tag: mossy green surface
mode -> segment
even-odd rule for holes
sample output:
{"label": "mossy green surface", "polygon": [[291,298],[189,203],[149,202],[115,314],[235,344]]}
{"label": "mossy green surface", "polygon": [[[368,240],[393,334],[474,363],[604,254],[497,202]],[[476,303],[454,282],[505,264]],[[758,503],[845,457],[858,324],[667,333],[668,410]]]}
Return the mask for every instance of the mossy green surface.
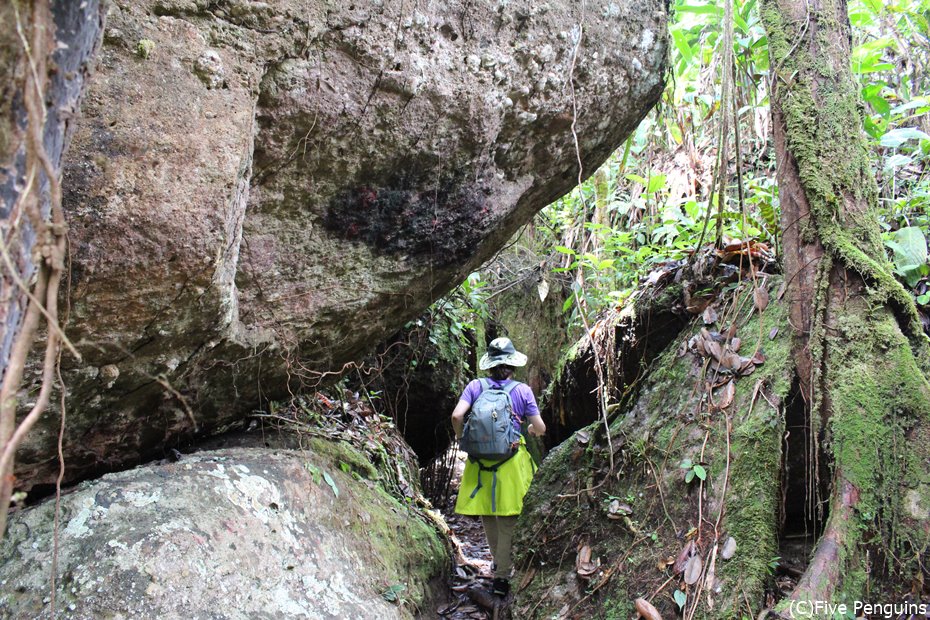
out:
{"label": "mossy green surface", "polygon": [[[700,509],[704,520],[700,536],[701,555],[708,561],[715,538],[713,525],[723,508],[717,540],[721,545],[730,534],[737,540],[738,551],[731,561],[717,560],[716,571],[723,587],[711,610],[702,601],[694,617],[730,619],[747,612],[745,601],[750,600],[758,614],[769,575],[768,564],[777,553],[778,513],[784,420],[781,405],[792,385],[791,331],[783,304],[772,302],[760,316],[753,310],[748,286],[731,314],[743,342],[741,353],[749,356],[758,345],[767,359],[753,374],[737,379],[733,405],[727,409],[731,424],[728,468],[726,414],[707,411],[704,384],[711,378],[694,352],[678,356],[679,349],[700,327],[687,330],[654,362],[637,401],[612,424],[611,435],[615,458],[614,473],[607,478],[608,460],[606,444],[598,424],[587,427],[549,454],[528,493],[515,547],[522,576],[531,570],[536,575],[517,599],[518,612],[528,612],[540,600],[533,617],[545,617],[567,606],[585,618],[629,617],[635,597],[649,597],[671,574],[669,569],[658,570],[656,562],[678,555],[687,532],[698,526]],[[697,481],[687,484],[679,464],[685,458],[700,462],[702,445],[707,469],[706,496],[699,510]],[[605,568],[588,582],[575,576],[574,564],[578,546],[587,543]],[[678,607],[671,597],[676,587],[668,586],[652,601],[666,617],[676,617]],[[607,518],[609,502],[615,498],[631,507],[630,524]],[[767,287],[776,291],[780,282],[775,278]],[[725,495],[723,477],[728,477]],[[596,437],[586,444],[585,436]]]}
{"label": "mossy green surface", "polygon": [[[770,0],[762,4],[762,16],[768,35],[770,53],[774,67],[775,89],[780,93],[775,98],[785,122],[788,147],[796,163],[801,184],[810,209],[811,219],[805,225],[803,239],[807,241],[819,240],[830,254],[871,283],[877,298],[893,305],[903,318],[903,325],[913,339],[926,343],[913,301],[891,272],[877,226],[877,189],[867,147],[861,133],[861,112],[858,88],[847,66],[838,66],[832,63],[848,61],[848,49],[845,58],[833,51],[841,43],[827,39],[818,41],[818,48],[832,51],[813,55],[797,38],[797,32],[805,30],[800,23],[787,23],[777,4]],[[830,24],[846,5],[829,0],[812,17],[818,22],[816,30],[821,38],[848,33],[848,25]]]}
{"label": "mossy green surface", "polygon": [[[442,537],[414,500],[389,492],[380,481],[364,478],[358,473],[381,468],[355,469],[368,458],[347,448],[348,444],[314,440],[300,449],[238,447],[187,455],[177,462],[142,467],[87,482],[62,498],[57,601],[73,618],[130,617],[194,617],[229,608],[243,617],[418,617],[434,608],[437,599],[445,596],[449,554]],[[0,618],[39,617],[47,612],[54,501],[49,501],[13,515],[12,536],[0,550],[0,579],[9,586],[0,590]],[[388,601],[381,593],[392,587],[400,588],[398,600]]]}
{"label": "mossy green surface", "polygon": [[810,407],[814,424],[826,422],[826,454],[832,461],[834,483],[844,479],[856,489],[853,520],[830,519],[840,539],[838,581],[813,583],[814,595],[847,602],[861,598],[867,592],[902,590],[921,570],[918,557],[927,552],[930,528],[913,519],[906,496],[921,485],[930,453],[925,437],[930,418],[930,386],[925,375],[930,367],[930,349],[910,293],[893,277],[877,224],[877,189],[863,133],[859,92],[849,68],[849,26],[844,1],[828,0],[806,15],[791,16],[782,3],[766,0],[761,5],[762,19],[767,32],[773,69],[773,108],[784,123],[783,134],[790,161],[780,164],[794,169],[810,214],[802,223],[801,256],[818,256],[817,243],[822,244],[809,313],[812,318],[806,338],[812,366]]}

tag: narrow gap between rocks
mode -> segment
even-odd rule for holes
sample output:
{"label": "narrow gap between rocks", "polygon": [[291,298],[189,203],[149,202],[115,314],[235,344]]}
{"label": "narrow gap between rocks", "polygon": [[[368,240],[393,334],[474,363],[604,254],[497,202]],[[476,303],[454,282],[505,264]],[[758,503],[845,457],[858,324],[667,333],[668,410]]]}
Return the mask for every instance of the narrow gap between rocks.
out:
{"label": "narrow gap between rocks", "polygon": [[439,617],[450,620],[487,620],[495,617],[494,609],[488,607],[496,602],[491,595],[474,600],[468,590],[487,590],[493,577],[492,558],[483,529],[480,517],[455,514],[454,507],[467,456],[464,452],[460,452],[456,443],[422,471],[421,480],[426,496],[441,513],[449,527],[450,540],[454,548],[453,564],[450,576],[450,601],[436,610]]}

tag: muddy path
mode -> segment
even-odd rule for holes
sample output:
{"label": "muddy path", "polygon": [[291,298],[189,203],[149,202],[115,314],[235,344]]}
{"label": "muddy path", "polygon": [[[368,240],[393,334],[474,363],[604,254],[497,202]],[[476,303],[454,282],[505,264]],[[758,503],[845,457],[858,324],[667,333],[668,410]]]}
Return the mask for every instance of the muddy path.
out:
{"label": "muddy path", "polygon": [[464,453],[459,453],[455,458],[448,499],[439,508],[449,527],[453,545],[457,551],[454,556],[455,565],[450,580],[449,602],[437,610],[438,617],[449,620],[489,620],[506,617],[501,601],[489,594],[490,587],[493,576],[492,558],[480,518],[456,514],[454,510],[455,500],[461,480],[465,457]]}

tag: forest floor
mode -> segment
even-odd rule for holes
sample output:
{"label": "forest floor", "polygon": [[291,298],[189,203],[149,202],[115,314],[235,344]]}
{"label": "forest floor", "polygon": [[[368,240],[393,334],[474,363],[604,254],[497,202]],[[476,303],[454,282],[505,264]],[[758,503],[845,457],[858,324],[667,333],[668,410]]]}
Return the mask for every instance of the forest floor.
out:
{"label": "forest floor", "polygon": [[450,580],[450,592],[449,603],[439,608],[438,613],[439,617],[449,620],[490,620],[494,618],[493,611],[485,608],[481,603],[487,605],[496,602],[492,596],[480,597],[480,603],[469,596],[469,590],[489,590],[493,575],[492,566],[492,558],[480,518],[456,514],[454,508],[456,497],[464,468],[464,453],[459,453],[450,484],[449,496],[441,511],[451,531],[453,544],[459,551],[455,556],[455,567]]}

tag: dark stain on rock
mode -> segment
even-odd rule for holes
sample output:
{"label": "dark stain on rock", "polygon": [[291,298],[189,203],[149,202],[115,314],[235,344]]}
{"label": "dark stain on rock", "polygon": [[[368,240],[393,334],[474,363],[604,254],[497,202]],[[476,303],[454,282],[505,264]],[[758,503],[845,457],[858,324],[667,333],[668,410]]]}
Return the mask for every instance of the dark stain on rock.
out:
{"label": "dark stain on rock", "polygon": [[349,241],[365,243],[382,253],[428,256],[435,265],[447,265],[471,256],[491,221],[491,210],[488,198],[490,191],[472,181],[457,177],[451,177],[432,185],[417,179],[395,176],[383,184],[361,184],[337,194],[329,203],[324,218],[324,226],[335,235]]}

